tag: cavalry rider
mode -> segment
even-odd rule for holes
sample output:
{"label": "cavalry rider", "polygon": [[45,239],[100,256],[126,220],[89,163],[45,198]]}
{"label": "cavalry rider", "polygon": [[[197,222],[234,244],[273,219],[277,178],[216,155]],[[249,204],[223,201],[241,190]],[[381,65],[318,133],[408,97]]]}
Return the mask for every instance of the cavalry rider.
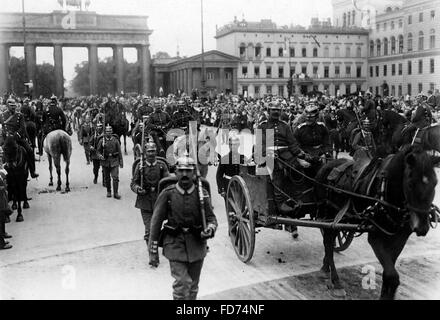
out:
{"label": "cavalry rider", "polygon": [[329,132],[324,123],[317,121],[319,116],[319,111],[318,107],[314,102],[306,106],[304,114],[305,114],[305,122],[299,125],[295,131],[294,135],[299,144],[301,149],[307,154],[312,161],[312,167],[309,174],[315,175],[321,164],[320,158],[323,154],[329,160],[332,156],[332,145],[331,145]]}
{"label": "cavalry rider", "polygon": [[105,133],[104,138],[99,140],[98,145],[97,151],[99,155],[101,161],[101,165],[103,169],[104,181],[106,183],[107,191],[107,198],[111,198],[111,180],[113,180],[113,197],[118,200],[122,197],[118,194],[119,180],[119,168],[123,169],[123,160],[120,143],[118,137],[115,135],[113,135],[113,130],[111,126],[107,125],[105,129]]}
{"label": "cavalry rider", "polygon": [[23,104],[20,109],[20,111],[23,115],[25,119],[25,122],[29,122],[30,121],[35,123],[36,119],[36,115],[34,110],[29,104],[29,98],[25,98],[23,102]]}
{"label": "cavalry rider", "polygon": [[57,106],[57,99],[55,96],[51,96],[51,101],[49,105],[43,114],[44,132],[45,137],[49,132],[60,129],[65,131],[66,127],[67,119],[62,109]]}
{"label": "cavalry rider", "polygon": [[[102,123],[97,123],[94,129],[89,141],[90,149],[90,158],[92,161],[93,165],[93,169],[94,179],[92,183],[97,184],[98,175],[99,175],[100,162],[100,158],[97,152],[98,144],[98,143],[103,137],[103,127]],[[104,173],[102,173],[102,184],[105,188],[106,185],[104,179]]]}
{"label": "cavalry rider", "polygon": [[[162,111],[162,108],[160,100],[154,100],[154,112],[150,116],[150,120],[149,125],[150,123],[152,129],[151,134],[155,142],[159,149],[158,154],[161,155],[165,153],[166,141],[166,136],[167,132],[171,125],[171,119],[168,113]],[[163,141],[163,144],[160,143],[159,137],[161,137]]]}
{"label": "cavalry rider", "polygon": [[420,95],[416,97],[416,99],[417,107],[411,119],[411,124],[419,129],[422,129],[426,127],[431,125],[433,121],[433,117],[432,113],[431,108],[427,103],[423,101],[423,97],[424,96]]}
{"label": "cavalry rider", "polygon": [[375,101],[372,99],[372,95],[370,91],[367,91],[365,95],[365,104],[364,106],[361,110],[365,115],[368,119],[373,129],[376,127],[377,119],[377,110]]}
{"label": "cavalry rider", "polygon": [[[276,102],[271,102],[269,105],[269,119],[262,122],[257,128],[262,130],[262,153],[258,153],[264,157],[267,153],[267,150],[272,147],[281,159],[293,166],[296,166],[296,157],[304,155],[294,135],[290,126],[286,123],[280,120],[281,110],[281,105]],[[274,188],[274,199],[279,211],[282,213],[287,213],[293,210],[287,203],[287,200],[283,194],[276,188]],[[275,160],[272,176],[273,185],[280,187],[283,185],[284,173],[284,166]],[[273,140],[273,146],[267,144],[267,142],[271,143]],[[257,163],[260,161],[256,158]]]}
{"label": "cavalry rider", "polygon": [[30,145],[29,146],[28,137],[25,126],[25,121],[24,116],[20,112],[16,112],[17,105],[15,99],[11,98],[7,100],[7,104],[8,110],[2,113],[1,121],[2,129],[3,141],[9,136],[13,136],[15,139],[18,145],[22,146],[26,151],[26,158],[29,168],[30,173],[32,178],[36,178],[40,175],[35,172],[35,159],[34,152]]}
{"label": "cavalry rider", "polygon": [[84,148],[87,164],[88,166],[90,163],[90,141],[92,134],[92,126],[90,118],[90,116],[86,114],[85,121],[80,127],[79,134],[79,142]]}
{"label": "cavalry rider", "polygon": [[185,101],[183,100],[179,100],[178,103],[178,110],[173,113],[172,117],[173,127],[177,128],[181,128],[185,130],[185,129],[189,127],[189,122],[193,120],[193,118],[191,114],[186,110],[185,105]]}
{"label": "cavalry rider", "polygon": [[150,101],[148,97],[144,95],[142,98],[142,103],[138,108],[136,112],[135,114],[134,112],[135,118],[135,123],[140,120],[143,119],[143,116],[150,115],[154,111],[152,107],[150,105]]}
{"label": "cavalry rider", "polygon": [[173,284],[173,299],[178,300],[195,300],[198,294],[200,274],[207,251],[207,238],[213,238],[218,224],[212,208],[209,193],[203,188],[202,192],[204,197],[203,206],[205,217],[202,216],[201,204],[197,187],[194,182],[195,174],[195,161],[191,158],[186,156],[178,159],[176,174],[178,182],[164,189],[160,194],[156,202],[151,223],[151,230],[149,243],[150,247],[150,265],[156,268],[159,264],[159,236],[163,222],[168,220],[163,229],[163,254],[169,260],[171,275],[175,280]]}
{"label": "cavalry rider", "polygon": [[150,231],[151,217],[152,219],[154,205],[158,196],[158,185],[160,180],[169,176],[168,168],[165,162],[157,159],[157,147],[152,141],[145,144],[145,159],[141,159],[135,168],[130,186],[132,191],[137,194],[135,206],[136,208],[140,209],[145,229],[144,239],[146,242],[148,249],[148,243],[150,235]]}

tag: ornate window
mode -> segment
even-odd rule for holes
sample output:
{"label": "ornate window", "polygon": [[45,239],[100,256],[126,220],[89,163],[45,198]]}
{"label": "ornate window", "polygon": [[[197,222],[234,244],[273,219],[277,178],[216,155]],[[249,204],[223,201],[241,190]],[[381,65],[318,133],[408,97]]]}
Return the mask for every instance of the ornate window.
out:
{"label": "ornate window", "polygon": [[412,52],[413,48],[412,35],[412,33],[409,33],[408,36],[407,50],[408,52]]}
{"label": "ornate window", "polygon": [[420,51],[424,50],[424,34],[421,30],[419,33],[418,46],[418,50]]}

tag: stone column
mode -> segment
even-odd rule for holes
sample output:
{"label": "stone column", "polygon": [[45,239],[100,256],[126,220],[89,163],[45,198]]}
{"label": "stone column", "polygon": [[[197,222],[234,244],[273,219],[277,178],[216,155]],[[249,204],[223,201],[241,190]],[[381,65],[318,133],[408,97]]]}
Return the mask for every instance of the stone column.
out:
{"label": "stone column", "polygon": [[221,67],[223,68],[219,68],[219,84],[220,88],[218,89],[219,93],[225,92],[225,68]]}
{"label": "stone column", "polygon": [[55,44],[54,47],[54,58],[55,80],[55,93],[58,98],[65,96],[64,95],[64,88],[63,67],[63,60],[62,45],[60,44]]}
{"label": "stone column", "polygon": [[90,94],[94,95],[98,94],[98,49],[97,45],[93,44],[89,46],[88,51],[89,73],[89,78]]}
{"label": "stone column", "polygon": [[237,72],[237,68],[233,68],[232,81],[233,85],[231,89],[233,94],[237,94],[238,92],[238,81]]}
{"label": "stone column", "polygon": [[9,90],[9,84],[8,86],[9,78],[8,80],[9,70],[9,56],[8,52],[9,48],[8,45],[4,44],[0,44],[0,95],[2,95],[7,91]]}
{"label": "stone column", "polygon": [[151,57],[149,47],[149,45],[143,45],[137,48],[138,52],[138,60],[140,67],[141,91],[145,94],[150,96],[153,95],[151,88],[152,84],[151,71]]}
{"label": "stone column", "polygon": [[188,71],[188,75],[189,81],[188,79],[189,85],[189,94],[191,94],[194,87],[193,78],[193,70],[191,67]]}
{"label": "stone column", "polygon": [[188,69],[185,69],[183,70],[184,74],[184,90],[187,95],[189,91],[188,90]]}
{"label": "stone column", "polygon": [[26,82],[32,80],[34,87],[34,93],[36,89],[36,45],[32,44],[27,44],[25,48],[27,74],[28,74],[28,79],[25,79]]}
{"label": "stone column", "polygon": [[123,46],[119,45],[116,45],[113,50],[116,73],[116,94],[119,95],[124,89],[124,67],[123,50]]}

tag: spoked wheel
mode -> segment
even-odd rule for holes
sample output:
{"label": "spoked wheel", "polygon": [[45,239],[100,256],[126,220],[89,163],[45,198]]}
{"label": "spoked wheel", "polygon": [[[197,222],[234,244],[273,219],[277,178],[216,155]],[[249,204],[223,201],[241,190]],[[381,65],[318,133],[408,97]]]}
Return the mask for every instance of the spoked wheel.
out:
{"label": "spoked wheel", "polygon": [[347,249],[350,245],[353,240],[354,236],[354,232],[350,231],[339,231],[336,238],[335,242],[334,251],[337,252],[341,252]]}
{"label": "spoked wheel", "polygon": [[142,153],[142,146],[140,144],[136,144],[134,148],[134,160],[136,160],[140,158]]}
{"label": "spoked wheel", "polygon": [[252,206],[250,194],[245,182],[241,176],[234,176],[229,183],[226,195],[226,210],[228,222],[230,238],[235,251],[238,257],[242,262],[246,263],[252,259],[255,246],[255,235],[254,214]]}
{"label": "spoked wheel", "polygon": [[[354,232],[350,231],[342,230],[338,232],[335,241],[334,248],[334,252],[341,252],[346,250],[351,244],[354,238]],[[321,228],[321,233],[323,232]]]}

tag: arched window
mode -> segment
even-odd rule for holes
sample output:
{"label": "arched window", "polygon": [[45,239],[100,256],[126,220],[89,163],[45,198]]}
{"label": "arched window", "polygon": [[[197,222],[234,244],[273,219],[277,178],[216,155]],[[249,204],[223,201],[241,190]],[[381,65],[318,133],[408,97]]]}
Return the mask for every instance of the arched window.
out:
{"label": "arched window", "polygon": [[384,55],[388,55],[388,38],[384,38],[383,43],[384,51]]}
{"label": "arched window", "polygon": [[357,48],[356,57],[360,58],[362,55],[362,50],[360,46],[358,47]]}
{"label": "arched window", "polygon": [[424,50],[424,34],[421,30],[419,33],[418,46],[418,50],[420,51]]}
{"label": "arched window", "polygon": [[372,39],[370,42],[370,57],[373,57],[374,55],[374,42]]}
{"label": "arched window", "polygon": [[352,13],[348,12],[347,21],[347,26],[349,26],[351,22],[351,14]]}
{"label": "arched window", "polygon": [[261,58],[261,54],[262,46],[259,42],[255,47],[255,57],[257,58]]}
{"label": "arched window", "polygon": [[391,38],[391,53],[392,55],[396,54],[396,39],[393,35]]}
{"label": "arched window", "polygon": [[324,50],[324,57],[327,58],[329,57],[329,47],[325,47]]}
{"label": "arched window", "polygon": [[313,48],[313,57],[318,57],[318,49],[317,48]]}
{"label": "arched window", "polygon": [[340,49],[337,45],[337,47],[335,47],[335,57],[340,57]]}
{"label": "arched window", "polygon": [[302,48],[302,57],[307,57],[307,49],[306,48]]}
{"label": "arched window", "polygon": [[378,38],[376,41],[376,56],[380,56],[381,54],[381,42]]}
{"label": "arched window", "polygon": [[346,27],[346,20],[347,16],[346,18],[346,13],[344,13],[343,16],[343,27]]}
{"label": "arched window", "polygon": [[346,49],[346,57],[349,58],[351,57],[351,48],[347,46]]}
{"label": "arched window", "polygon": [[398,41],[399,43],[399,49],[398,53],[401,54],[403,53],[404,44],[403,35],[399,35]]}
{"label": "arched window", "polygon": [[353,9],[352,14],[352,23],[354,26],[355,22],[355,12]]}
{"label": "arched window", "polygon": [[412,33],[410,33],[408,34],[407,45],[407,50],[408,52],[412,52],[413,48],[413,44]]}
{"label": "arched window", "polygon": [[246,45],[243,43],[241,43],[239,47],[239,51],[240,57],[244,58],[246,54]]}
{"label": "arched window", "polygon": [[430,32],[430,49],[434,49],[435,47],[435,29],[431,29]]}

